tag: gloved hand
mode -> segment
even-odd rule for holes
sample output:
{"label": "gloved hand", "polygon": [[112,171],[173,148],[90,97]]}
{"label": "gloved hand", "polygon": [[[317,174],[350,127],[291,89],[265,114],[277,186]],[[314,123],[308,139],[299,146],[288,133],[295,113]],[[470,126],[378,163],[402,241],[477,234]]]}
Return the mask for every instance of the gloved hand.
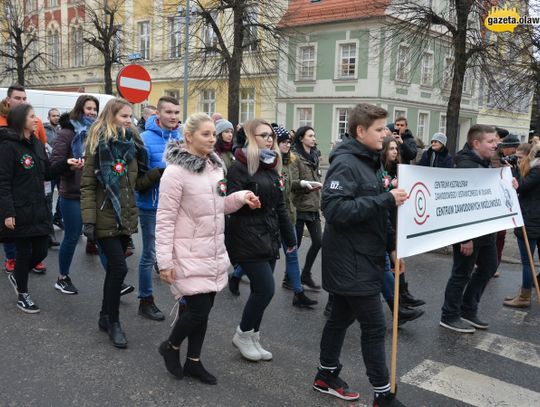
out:
{"label": "gloved hand", "polygon": [[86,238],[87,238],[89,242],[94,243],[96,242],[95,227],[95,225],[93,224],[83,224],[83,233]]}
{"label": "gloved hand", "polygon": [[307,188],[308,190],[312,190],[313,188],[310,183],[310,182],[305,180],[301,180],[300,182],[300,186],[304,188]]}

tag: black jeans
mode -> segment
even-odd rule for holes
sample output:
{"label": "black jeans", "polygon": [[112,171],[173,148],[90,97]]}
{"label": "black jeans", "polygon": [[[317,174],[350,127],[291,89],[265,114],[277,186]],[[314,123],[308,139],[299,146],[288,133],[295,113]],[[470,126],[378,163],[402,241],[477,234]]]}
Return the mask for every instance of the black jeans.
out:
{"label": "black jeans", "polygon": [[124,252],[125,254],[130,237],[125,235],[120,236],[100,239],[97,242],[107,260],[106,275],[103,288],[103,293],[102,306],[100,315],[108,315],[110,323],[119,322],[119,310],[121,286],[128,271]]}
{"label": "black jeans", "polygon": [[183,297],[187,303],[186,308],[181,314],[174,326],[169,338],[169,342],[175,347],[179,347],[186,337],[188,338],[188,344],[187,357],[195,359],[200,357],[202,346],[204,341],[208,323],[208,316],[213,306],[216,293],[213,292]]}
{"label": "black jeans", "polygon": [[320,347],[320,362],[323,367],[338,367],[339,359],[346,332],[349,326],[356,320],[360,323],[361,331],[361,348],[367,375],[371,384],[375,387],[386,386],[389,382],[389,373],[386,365],[385,342],[386,323],[379,294],[368,296],[345,296],[332,294],[333,302],[331,314],[324,327]]}
{"label": "black jeans", "polygon": [[[453,265],[450,277],[447,284],[445,292],[445,300],[442,309],[442,320],[446,322],[453,322],[457,320],[462,316],[477,316],[478,304],[485,288],[497,269],[497,249],[495,243],[484,246],[474,247],[472,256],[464,256],[460,251],[460,244],[453,245]],[[473,273],[473,270],[476,263],[477,268]]]}
{"label": "black jeans", "polygon": [[38,237],[32,237],[18,238],[14,239],[16,250],[16,263],[14,273],[15,280],[16,280],[19,293],[28,293],[28,279],[29,271],[46,258],[48,250],[48,236],[40,236]]}
{"label": "black jeans", "polygon": [[311,238],[311,245],[307,253],[304,266],[302,270],[302,276],[311,276],[311,270],[322,244],[322,230],[319,212],[298,212],[296,226],[297,239],[298,249],[300,246],[302,241],[304,226],[304,224],[307,228]]}
{"label": "black jeans", "polygon": [[240,263],[240,265],[249,279],[251,292],[243,311],[242,319],[240,323],[240,329],[244,332],[252,330],[258,332],[266,308],[273,297],[275,290],[275,286],[273,272],[275,264],[275,260],[268,262],[246,263]]}

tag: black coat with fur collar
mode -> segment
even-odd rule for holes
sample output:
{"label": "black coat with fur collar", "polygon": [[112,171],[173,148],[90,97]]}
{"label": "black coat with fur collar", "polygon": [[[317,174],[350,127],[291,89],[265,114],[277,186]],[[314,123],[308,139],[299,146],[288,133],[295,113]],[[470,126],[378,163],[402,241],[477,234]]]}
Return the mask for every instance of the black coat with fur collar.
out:
{"label": "black coat with fur collar", "polygon": [[296,246],[296,241],[292,224],[289,218],[278,173],[273,170],[260,168],[254,175],[250,175],[246,165],[237,160],[232,164],[227,175],[227,192],[231,193],[243,190],[249,190],[259,197],[262,205],[261,209],[251,210],[246,206],[231,215],[226,228],[225,239],[226,245],[232,264],[247,262],[258,262],[269,261],[279,258],[279,252],[282,237],[288,247]]}

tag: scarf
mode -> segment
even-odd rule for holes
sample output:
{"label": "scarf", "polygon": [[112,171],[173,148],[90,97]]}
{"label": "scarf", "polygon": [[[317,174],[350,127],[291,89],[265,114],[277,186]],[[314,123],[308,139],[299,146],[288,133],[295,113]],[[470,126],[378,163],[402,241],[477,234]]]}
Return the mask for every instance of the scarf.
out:
{"label": "scarf", "polygon": [[233,148],[233,141],[229,142],[224,142],[221,136],[218,136],[217,141],[215,145],[215,151],[221,156],[223,153],[228,152],[232,152]]}
{"label": "scarf", "polygon": [[79,120],[70,120],[70,122],[74,128],[75,135],[72,141],[71,146],[74,158],[82,158],[84,155],[84,145],[86,138],[88,130],[95,120],[95,118],[87,116],[82,115]]}
{"label": "scarf", "polygon": [[316,149],[315,148],[311,148],[309,153],[308,154],[302,144],[296,146],[296,152],[306,160],[307,160],[310,165],[315,169],[318,169],[319,165],[319,154],[318,154]]}
{"label": "scarf", "polygon": [[[276,151],[267,149],[260,149],[259,163],[259,167],[267,170],[274,169],[277,165],[277,159],[278,155]],[[247,148],[237,148],[235,151],[235,158],[245,165],[247,165]]]}
{"label": "scarf", "polygon": [[120,129],[118,139],[106,143],[103,139],[100,139],[97,149],[98,166],[96,166],[95,172],[97,180],[104,186],[107,198],[111,201],[118,227],[122,228],[122,217],[120,192],[121,186],[121,178],[128,175],[128,163],[136,157],[138,165],[138,176],[143,175],[148,171],[148,156],[146,150],[143,145],[139,145],[132,136],[131,130],[127,129],[125,133],[125,139],[121,135]]}

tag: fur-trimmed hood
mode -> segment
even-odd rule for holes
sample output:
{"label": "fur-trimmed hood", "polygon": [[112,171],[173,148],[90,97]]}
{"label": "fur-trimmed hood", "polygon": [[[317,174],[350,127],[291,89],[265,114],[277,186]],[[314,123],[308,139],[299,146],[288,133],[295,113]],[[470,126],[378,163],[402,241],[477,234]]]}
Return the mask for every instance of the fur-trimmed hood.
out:
{"label": "fur-trimmed hood", "polygon": [[216,153],[212,152],[207,159],[192,154],[187,151],[183,142],[174,140],[168,143],[164,155],[164,159],[167,165],[178,165],[193,173],[202,173],[204,170],[208,161],[217,166],[225,169],[225,167],[222,161]]}
{"label": "fur-trimmed hood", "polygon": [[69,117],[69,113],[62,113],[59,120],[59,124],[62,129],[66,129],[74,131],[74,127],[71,122]]}

